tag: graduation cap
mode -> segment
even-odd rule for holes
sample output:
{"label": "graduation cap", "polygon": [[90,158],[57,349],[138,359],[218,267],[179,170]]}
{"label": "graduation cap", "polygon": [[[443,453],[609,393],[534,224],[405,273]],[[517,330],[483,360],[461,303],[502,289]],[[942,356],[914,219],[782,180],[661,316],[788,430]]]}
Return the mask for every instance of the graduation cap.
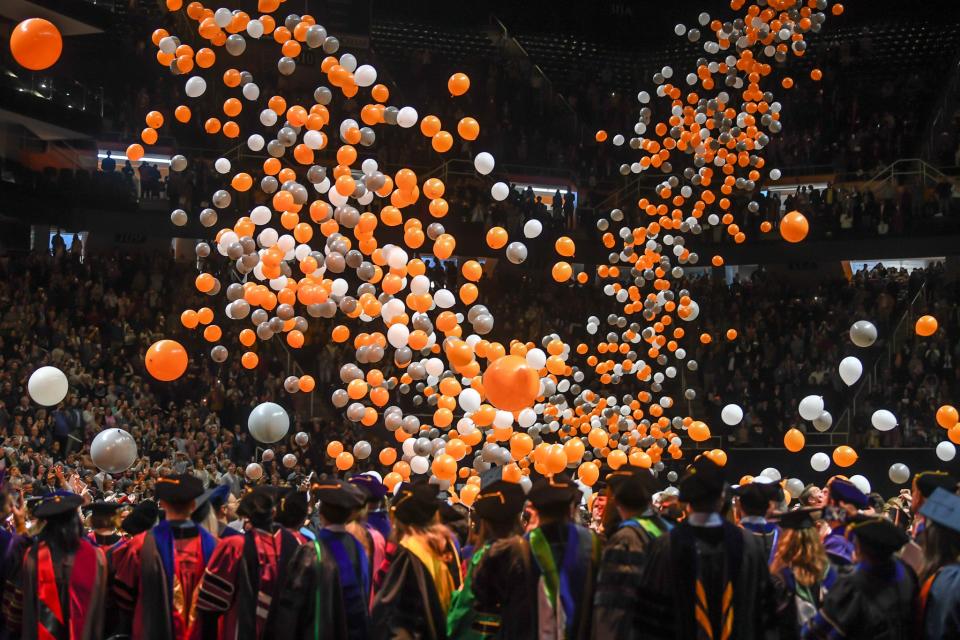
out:
{"label": "graduation cap", "polygon": [[854,538],[864,547],[878,556],[883,557],[891,555],[904,546],[910,539],[908,535],[886,518],[882,517],[857,515],[849,520],[846,534],[848,538]]}
{"label": "graduation cap", "polygon": [[404,482],[399,485],[390,507],[395,516],[400,522],[410,525],[426,525],[432,520],[440,506],[437,487],[426,483],[416,483]]}
{"label": "graduation cap", "polygon": [[960,533],[960,496],[938,486],[920,508],[919,513],[938,525],[956,532]]}
{"label": "graduation cap", "polygon": [[369,496],[369,500],[378,501],[384,498],[387,494],[387,488],[377,477],[369,473],[362,473],[351,476],[348,481],[362,490]]}
{"label": "graduation cap", "polygon": [[204,493],[203,484],[199,479],[190,474],[179,474],[175,475],[163,476],[156,480],[155,493],[157,500],[174,503],[186,503],[196,499]]}
{"label": "graduation cap", "polygon": [[443,499],[440,503],[439,509],[441,520],[444,524],[450,524],[465,521],[467,517],[466,506],[459,504],[453,504]]}
{"label": "graduation cap", "polygon": [[112,501],[104,501],[95,501],[87,507],[91,514],[95,516],[110,516],[116,513],[122,505],[118,502]]}
{"label": "graduation cap", "polygon": [[725,482],[724,473],[721,467],[705,456],[700,456],[686,470],[678,483],[680,501],[688,503],[716,499],[722,495]]}
{"label": "graduation cap", "polygon": [[816,522],[822,514],[822,509],[815,507],[805,507],[794,510],[773,514],[773,517],[782,529],[795,530],[802,530],[812,528],[816,526]]}
{"label": "graduation cap", "polygon": [[570,503],[580,491],[567,473],[563,472],[550,476],[541,476],[533,482],[527,499],[537,508],[548,507],[554,505]]}
{"label": "graduation cap", "polygon": [[481,486],[473,506],[478,518],[494,521],[506,521],[517,517],[521,512],[526,499],[523,489],[519,483],[510,482],[503,479],[503,466],[496,466],[481,474]]}
{"label": "graduation cap", "polygon": [[659,488],[655,477],[648,469],[627,465],[625,465],[607,474],[607,485],[617,502],[628,508],[641,508],[649,504],[652,496]]}
{"label": "graduation cap", "polygon": [[940,471],[926,471],[915,474],[914,478],[914,483],[917,489],[924,498],[929,498],[937,488],[942,488],[952,492],[955,490],[958,482],[957,478],[946,472]]}
{"label": "graduation cap", "polygon": [[311,487],[311,495],[326,504],[347,509],[356,509],[362,506],[366,501],[366,494],[357,486],[338,478],[330,477],[321,477]]}
{"label": "graduation cap", "polygon": [[270,519],[275,503],[275,495],[277,488],[266,485],[261,485],[244,495],[240,501],[237,508],[237,515],[247,519],[254,523],[254,526],[266,526]]}
{"label": "graduation cap", "polygon": [[156,523],[160,514],[159,508],[156,502],[152,500],[146,500],[137,504],[133,509],[121,522],[121,527],[128,535],[134,535],[151,529]]}
{"label": "graduation cap", "polygon": [[851,482],[842,478],[834,477],[828,485],[831,500],[841,501],[852,504],[858,508],[865,508],[869,502],[867,495],[865,494]]}
{"label": "graduation cap", "polygon": [[68,513],[77,509],[81,506],[82,502],[81,496],[71,492],[59,490],[52,493],[42,496],[35,505],[32,512],[35,517],[41,519],[47,519]]}
{"label": "graduation cap", "polygon": [[767,511],[770,501],[775,501],[779,502],[783,497],[783,492],[782,488],[778,483],[772,482],[759,482],[755,481],[744,485],[741,485],[734,489],[734,494],[738,496],[742,507],[748,511]]}
{"label": "graduation cap", "polygon": [[225,485],[219,485],[204,492],[196,501],[196,507],[191,517],[195,522],[202,522],[207,516],[211,509],[217,510],[225,504],[230,493],[229,486]]}
{"label": "graduation cap", "polygon": [[276,502],[277,511],[275,519],[280,525],[291,527],[300,527],[307,516],[308,512],[308,505],[306,493],[300,491],[296,488],[291,488],[279,496]]}

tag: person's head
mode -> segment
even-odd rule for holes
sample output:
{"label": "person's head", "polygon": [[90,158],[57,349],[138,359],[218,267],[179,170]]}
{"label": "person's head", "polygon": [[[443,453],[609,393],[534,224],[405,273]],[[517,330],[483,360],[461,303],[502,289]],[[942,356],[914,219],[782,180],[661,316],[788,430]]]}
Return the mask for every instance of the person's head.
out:
{"label": "person's head", "polygon": [[308,504],[306,494],[296,489],[291,489],[279,497],[277,504],[277,510],[274,519],[276,523],[284,527],[296,530],[303,526],[308,514]]}
{"label": "person's head", "polygon": [[837,521],[854,516],[861,510],[868,506],[868,497],[850,481],[836,476],[828,482],[829,494],[827,505],[833,509],[827,509],[834,513],[827,518]]}
{"label": "person's head", "polygon": [[770,511],[773,504],[783,497],[779,484],[771,482],[765,483],[757,480],[748,484],[740,486],[735,493],[738,499],[737,504],[740,517],[766,517]]}
{"label": "person's head", "polygon": [[196,509],[197,500],[203,493],[203,486],[201,480],[190,474],[180,474],[162,476],[156,480],[155,492],[158,503],[165,513],[167,519],[177,521],[188,520]]}
{"label": "person's head", "polygon": [[237,510],[237,514],[248,522],[254,528],[268,531],[272,529],[275,513],[275,507],[273,497],[267,489],[259,487],[244,496],[240,501]]}
{"label": "person's head", "polygon": [[478,537],[477,544],[482,544],[514,535],[520,531],[520,518],[526,498],[521,485],[503,479],[503,467],[493,467],[481,476],[481,486],[473,504],[475,516],[473,523]]}
{"label": "person's head", "polygon": [[437,486],[425,483],[415,483],[405,482],[400,484],[391,502],[390,512],[399,537],[410,531],[427,528],[438,521],[439,502]]}
{"label": "person's head", "polygon": [[948,564],[956,562],[960,559],[960,496],[938,487],[927,499],[919,513],[926,519],[927,525],[923,537],[923,548],[925,561],[922,577],[926,578]]}
{"label": "person's head", "polygon": [[566,521],[572,517],[572,508],[575,501],[580,499],[581,493],[577,486],[566,473],[559,473],[551,476],[541,476],[534,481],[527,497],[537,512],[540,524],[548,524]]}
{"label": "person's head", "polygon": [[118,525],[120,503],[98,501],[91,504],[90,528],[96,530],[115,529]]}
{"label": "person's head", "polygon": [[817,486],[813,484],[808,484],[802,491],[799,496],[799,502],[802,507],[820,507],[824,506],[824,498],[823,491]]}
{"label": "person's head", "polygon": [[40,538],[52,546],[67,551],[76,549],[83,534],[83,526],[79,511],[82,501],[81,496],[65,491],[58,491],[47,495],[40,499],[33,508],[33,516],[43,522],[43,528],[40,534]]}
{"label": "person's head", "polygon": [[350,521],[355,511],[361,508],[365,501],[366,497],[362,490],[353,484],[336,478],[321,477],[311,487],[311,496],[319,501],[318,513],[324,525],[343,525]]}
{"label": "person's head", "polygon": [[898,551],[910,540],[909,536],[884,517],[868,516],[860,516],[852,518],[847,529],[847,536],[854,540],[857,560],[872,563],[882,563],[890,561],[894,553]]}
{"label": "person's head", "polygon": [[706,456],[700,456],[687,469],[678,482],[679,494],[679,500],[688,504],[691,511],[695,513],[716,513],[720,511],[723,505],[725,482],[723,469]]}
{"label": "person's head", "polygon": [[950,474],[940,471],[925,471],[916,474],[913,479],[912,486],[912,508],[916,514],[923,505],[926,499],[939,487],[951,492],[955,492],[958,480]]}

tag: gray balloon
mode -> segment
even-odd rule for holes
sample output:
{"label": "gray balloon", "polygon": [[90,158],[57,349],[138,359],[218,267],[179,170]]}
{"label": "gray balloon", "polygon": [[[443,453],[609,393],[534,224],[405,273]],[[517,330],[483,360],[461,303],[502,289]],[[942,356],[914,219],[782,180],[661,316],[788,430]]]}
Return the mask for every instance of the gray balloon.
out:
{"label": "gray balloon", "polygon": [[295,393],[299,391],[299,378],[296,376],[290,376],[285,379],[283,384],[285,390],[289,393]]}
{"label": "gray balloon", "polygon": [[872,346],[877,338],[877,329],[873,324],[865,320],[861,320],[856,322],[851,326],[849,334],[852,342],[859,347],[864,348]]}
{"label": "gray balloon", "polygon": [[273,337],[274,333],[270,326],[269,322],[264,322],[257,325],[256,331],[257,335],[260,340],[265,341],[269,340]]}
{"label": "gray balloon", "polygon": [[279,158],[283,156],[285,152],[285,147],[283,143],[278,140],[272,140],[267,143],[266,149],[269,155],[276,158]]}
{"label": "gray balloon", "polygon": [[320,25],[312,25],[307,29],[306,36],[306,43],[309,48],[313,49],[320,47],[327,36],[327,33],[324,27]]}
{"label": "gray balloon", "polygon": [[246,40],[239,34],[232,34],[227,39],[225,43],[225,48],[230,55],[235,56],[242,55],[246,48]]}
{"label": "gray balloon", "polygon": [[384,120],[386,124],[393,125],[397,125],[397,119],[399,111],[398,107],[391,106],[387,106],[384,111]]}
{"label": "gray balloon", "polygon": [[226,296],[229,301],[234,301],[239,299],[243,297],[244,293],[242,285],[239,283],[231,283],[227,288],[226,292]]}
{"label": "gray balloon", "polygon": [[96,466],[103,471],[113,474],[121,473],[129,468],[135,461],[137,457],[137,448],[134,438],[127,432],[118,428],[104,429],[94,437],[90,447],[91,459]]}
{"label": "gray balloon", "polygon": [[231,195],[228,191],[220,189],[214,192],[211,199],[215,207],[222,209],[228,207],[233,199]]}
{"label": "gray balloon", "polygon": [[210,354],[213,361],[217,363],[222,363],[227,359],[228,355],[228,351],[225,346],[219,345],[215,345],[211,350]]}
{"label": "gray balloon", "polygon": [[186,169],[188,162],[185,156],[178,154],[171,157],[171,168],[173,171],[180,172]]}
{"label": "gray balloon", "polygon": [[182,226],[186,225],[188,221],[188,217],[185,211],[181,209],[177,209],[172,211],[170,217],[171,222],[176,226]]}
{"label": "gray balloon", "polygon": [[294,72],[296,68],[296,62],[291,58],[283,55],[277,63],[277,68],[281,75],[288,76]]}
{"label": "gray balloon", "polygon": [[437,222],[435,222],[428,225],[427,230],[427,235],[430,240],[435,240],[441,235],[445,233],[445,229],[443,225]]}
{"label": "gray balloon", "polygon": [[312,165],[308,170],[306,176],[308,181],[312,184],[317,184],[323,181],[326,176],[326,171],[325,167],[318,165]]}
{"label": "gray balloon", "polygon": [[211,251],[210,245],[204,242],[201,242],[196,245],[195,250],[197,257],[202,258],[208,257],[210,255]]}
{"label": "gray balloon", "polygon": [[314,99],[317,103],[325,106],[329,104],[332,100],[333,95],[331,90],[325,86],[318,86],[314,92]]}
{"label": "gray balloon", "polygon": [[339,43],[338,39],[332,36],[328,36],[324,41],[322,47],[324,52],[328,54],[332,54],[337,52],[339,48]]}
{"label": "gray balloon", "polygon": [[199,219],[201,223],[204,227],[211,227],[217,223],[218,219],[218,215],[216,211],[207,207],[206,209],[202,210]]}
{"label": "gray balloon", "polygon": [[333,392],[332,397],[332,401],[333,405],[337,408],[342,408],[346,406],[349,401],[349,396],[346,390],[342,389],[338,389]]}
{"label": "gray balloon", "polygon": [[527,247],[523,243],[514,241],[509,244],[506,250],[506,255],[509,261],[514,264],[521,264],[526,260],[528,253]]}
{"label": "gray balloon", "polygon": [[251,321],[256,327],[266,322],[269,318],[267,311],[263,309],[256,309],[251,315]]}

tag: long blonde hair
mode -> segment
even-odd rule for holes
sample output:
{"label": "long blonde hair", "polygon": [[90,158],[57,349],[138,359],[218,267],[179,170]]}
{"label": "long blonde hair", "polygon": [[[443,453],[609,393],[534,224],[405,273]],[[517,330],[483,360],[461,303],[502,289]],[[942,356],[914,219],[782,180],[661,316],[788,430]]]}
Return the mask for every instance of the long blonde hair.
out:
{"label": "long blonde hair", "polygon": [[394,518],[394,531],[395,541],[399,544],[406,536],[412,536],[420,538],[430,550],[438,556],[443,558],[449,554],[449,550],[452,545],[453,536],[448,527],[441,523],[437,516],[431,523],[421,526],[406,524]]}
{"label": "long blonde hair", "polygon": [[792,570],[797,583],[803,586],[811,586],[822,578],[828,563],[827,555],[816,528],[799,529],[784,529],[770,568],[771,573],[777,573],[788,566]]}

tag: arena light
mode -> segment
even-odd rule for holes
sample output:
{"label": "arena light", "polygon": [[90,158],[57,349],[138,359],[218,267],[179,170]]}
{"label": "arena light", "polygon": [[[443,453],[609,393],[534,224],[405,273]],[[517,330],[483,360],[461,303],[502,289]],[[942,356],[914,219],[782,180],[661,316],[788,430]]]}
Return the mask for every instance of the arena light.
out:
{"label": "arena light", "polygon": [[[145,155],[137,162],[149,162],[167,165],[171,164],[171,160],[169,156],[153,156]],[[118,161],[125,161],[128,159],[124,153],[120,151],[114,152],[111,149],[111,159]],[[102,160],[107,158],[107,151],[98,151],[97,157]]]}

